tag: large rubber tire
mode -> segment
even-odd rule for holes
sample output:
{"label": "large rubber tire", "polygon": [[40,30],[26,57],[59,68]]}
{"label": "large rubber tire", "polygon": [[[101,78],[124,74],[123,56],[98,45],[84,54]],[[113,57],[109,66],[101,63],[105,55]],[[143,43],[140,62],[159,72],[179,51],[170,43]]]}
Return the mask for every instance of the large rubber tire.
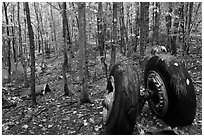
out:
{"label": "large rubber tire", "polygon": [[[139,79],[136,70],[133,70],[133,66],[129,64],[125,64],[119,63],[112,68],[110,75],[107,85],[107,90],[108,94],[112,93],[114,89],[114,98],[111,111],[108,118],[106,119],[104,124],[102,130],[101,134],[130,134],[133,132],[136,121],[136,119],[139,114],[139,100],[140,96],[139,91]],[[114,83],[111,82],[111,78],[113,82],[113,78],[114,79]]]}
{"label": "large rubber tire", "polygon": [[[165,54],[160,54],[154,56],[149,59],[146,65],[145,69],[145,73],[144,77],[145,87],[151,94],[156,93],[148,101],[150,107],[153,112],[170,126],[173,127],[184,126],[191,125],[195,117],[196,111],[196,99],[195,90],[190,76],[184,66],[183,63],[173,56]],[[160,87],[159,85],[160,82]]]}

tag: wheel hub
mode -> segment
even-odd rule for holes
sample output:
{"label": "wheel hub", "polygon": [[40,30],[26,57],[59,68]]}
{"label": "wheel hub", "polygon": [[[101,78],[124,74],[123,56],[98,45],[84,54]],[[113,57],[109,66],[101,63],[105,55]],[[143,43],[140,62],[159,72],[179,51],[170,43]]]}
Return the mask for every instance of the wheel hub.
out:
{"label": "wheel hub", "polygon": [[158,116],[163,117],[166,113],[168,109],[168,100],[167,91],[163,80],[160,76],[156,71],[151,71],[148,73],[147,82],[147,91],[149,92],[150,96],[151,96],[149,100],[150,106],[153,110]]}

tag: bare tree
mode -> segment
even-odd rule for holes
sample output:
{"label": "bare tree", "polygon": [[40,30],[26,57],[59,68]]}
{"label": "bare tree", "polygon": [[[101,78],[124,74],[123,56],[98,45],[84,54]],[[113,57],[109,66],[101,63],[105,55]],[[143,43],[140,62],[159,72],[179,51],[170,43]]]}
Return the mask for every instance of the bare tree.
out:
{"label": "bare tree", "polygon": [[105,38],[106,24],[103,18],[104,14],[103,16],[103,7],[102,2],[99,2],[98,5],[97,23],[97,27],[98,41],[100,54],[101,58],[101,62],[104,66],[103,67],[103,71],[105,72],[106,78],[107,76],[107,65],[105,61],[106,61],[106,53],[105,42]]}
{"label": "bare tree", "polygon": [[149,2],[141,2],[140,5],[141,3],[140,9],[141,17],[140,32],[140,58],[141,56],[140,60],[141,62],[141,58],[144,56],[144,52],[146,48],[148,35],[149,25],[148,27],[149,21]]}
{"label": "bare tree", "polygon": [[[180,5],[179,10],[178,8],[179,12],[179,19],[180,21],[179,26],[180,32],[179,30],[179,35],[183,36],[180,38],[182,41],[183,44],[185,42],[185,38],[184,33],[185,33],[184,24],[185,26],[184,21],[184,2],[181,2]],[[184,48],[184,47],[185,46],[181,47]]]}
{"label": "bare tree", "polygon": [[17,52],[16,50],[17,46],[16,48],[17,44],[15,44],[15,39],[16,41],[15,36],[15,20],[14,22],[15,16],[15,6],[17,5],[13,4],[12,5],[12,14],[10,16],[10,21],[12,24],[11,30],[12,32],[12,43],[13,53],[13,57],[16,69],[17,69],[17,55],[16,51]]}
{"label": "bare tree", "polygon": [[83,2],[79,2],[78,5],[78,11],[79,27],[79,46],[80,44],[79,51],[80,58],[79,63],[79,71],[80,79],[82,83],[82,91],[80,99],[81,104],[86,103],[92,103],[92,101],[89,96],[89,93],[87,87],[88,80],[88,76],[87,72],[89,72],[85,69],[87,69],[86,64],[87,66],[86,48],[86,17],[85,10],[86,4]]}
{"label": "bare tree", "polygon": [[100,52],[100,56],[103,56],[104,54],[104,43],[105,45],[104,40],[103,36],[104,38],[103,33],[103,17],[102,19],[103,15],[102,16],[103,12],[103,9],[102,2],[99,2],[98,5],[97,24],[98,37],[98,41]]}
{"label": "bare tree", "polygon": [[64,61],[62,67],[63,70],[62,71],[63,75],[64,89],[65,94],[63,95],[69,96],[70,92],[68,88],[66,73],[67,67],[68,67],[67,64],[68,60],[67,51],[67,24],[66,9],[66,2],[63,2],[62,5],[62,10],[63,26],[63,31],[62,29],[63,33],[63,42],[64,40],[63,45],[63,47],[64,51],[63,49]]}
{"label": "bare tree", "polygon": [[[171,40],[170,51],[172,55],[176,55],[177,53],[177,45],[176,41],[177,37],[177,32],[179,24],[179,20],[176,16],[176,18],[174,18],[173,25],[173,29],[174,27],[172,34],[173,32],[173,36],[170,36]],[[172,7],[172,3],[169,3],[169,7],[171,8]],[[175,8],[174,11],[175,13]]]}
{"label": "bare tree", "polygon": [[42,51],[42,63],[44,63],[45,53],[45,38],[42,36],[45,34],[44,23],[43,25],[43,21],[42,17],[43,19],[42,10],[42,6],[41,8],[40,3],[38,3],[38,7],[39,17],[39,22],[41,29],[41,41],[42,47],[41,45]]}
{"label": "bare tree", "polygon": [[130,13],[129,9],[130,11],[130,7],[129,3],[127,4],[126,5],[126,9],[125,7],[126,15],[126,30],[125,34],[126,40],[125,55],[127,55],[130,49],[130,45],[129,42],[130,40],[128,36],[130,35],[130,30],[129,32],[130,28]]}
{"label": "bare tree", "polygon": [[140,6],[138,6],[139,4],[139,2],[136,2],[135,5],[135,22],[134,27],[133,31],[134,29],[134,34],[135,36],[133,40],[134,44],[133,42],[134,48],[134,52],[137,52],[137,50],[139,43],[139,36],[138,38],[139,34],[139,28],[140,30],[139,23],[139,8],[136,8]]}
{"label": "bare tree", "polygon": [[19,51],[20,61],[22,65],[24,71],[25,85],[26,87],[30,86],[28,85],[27,72],[27,63],[25,58],[23,54],[22,38],[21,26],[20,17],[20,13],[19,15],[20,11],[20,4],[18,1],[18,12],[17,16],[18,20],[18,27],[19,41]]}
{"label": "bare tree", "polygon": [[30,45],[30,49],[31,63],[31,77],[30,75],[31,83],[31,91],[32,103],[34,107],[36,104],[35,86],[35,51],[34,38],[34,34],[33,29],[31,23],[30,16],[30,12],[28,2],[25,2],[24,5],[25,10],[26,14],[28,29],[29,41]]}
{"label": "bare tree", "polygon": [[7,31],[7,38],[8,36],[7,42],[8,46],[7,51],[8,55],[7,56],[8,60],[7,58],[8,64],[8,81],[10,84],[11,80],[11,51],[10,53],[11,47],[11,41],[9,37],[10,33],[9,35],[9,26],[8,28],[9,24],[7,10],[7,8],[9,3],[8,2],[7,6],[5,2],[3,2],[5,15],[6,21],[7,29],[6,33]]}
{"label": "bare tree", "polygon": [[187,31],[186,29],[187,34],[186,39],[186,44],[184,45],[188,46],[186,48],[186,54],[188,55],[189,54],[190,40],[190,35],[192,22],[192,18],[193,6],[193,2],[190,2],[188,10],[188,16],[187,29],[186,27]]}
{"label": "bare tree", "polygon": [[40,53],[41,48],[40,35],[41,37],[41,41],[43,41],[42,34],[40,27],[40,24],[38,12],[38,6],[36,2],[34,2],[34,9],[36,16],[37,24],[38,38],[38,52]]}
{"label": "bare tree", "polygon": [[153,34],[153,40],[154,44],[152,45],[158,45],[159,43],[158,38],[159,40],[159,33],[160,19],[160,3],[158,2],[156,2],[154,12],[153,10],[154,15],[154,19]]}
{"label": "bare tree", "polygon": [[58,48],[58,45],[56,35],[56,28],[55,21],[53,15],[53,8],[50,4],[50,11],[52,23],[53,34],[54,40],[55,52],[59,53],[57,52]]}
{"label": "bare tree", "polygon": [[123,2],[120,2],[120,12],[119,10],[120,14],[120,21],[119,19],[120,23],[120,27],[121,39],[120,52],[125,55],[125,50],[127,42],[127,39],[125,42],[125,32],[126,30],[124,20],[124,11]]}
{"label": "bare tree", "polygon": [[186,44],[187,37],[186,36],[187,25],[188,21],[187,23],[188,19],[188,15],[186,14],[188,14],[188,10],[189,4],[188,2],[184,2],[183,15],[184,13],[183,18],[184,22],[183,37],[183,55],[185,55],[187,50],[187,44],[186,46],[187,42]]}
{"label": "bare tree", "polygon": [[110,71],[115,63],[116,53],[116,49],[115,45],[117,41],[117,9],[118,5],[117,7],[117,2],[113,2],[113,32],[112,37],[113,35],[113,41],[111,45],[112,45],[111,52],[111,58],[109,70]]}

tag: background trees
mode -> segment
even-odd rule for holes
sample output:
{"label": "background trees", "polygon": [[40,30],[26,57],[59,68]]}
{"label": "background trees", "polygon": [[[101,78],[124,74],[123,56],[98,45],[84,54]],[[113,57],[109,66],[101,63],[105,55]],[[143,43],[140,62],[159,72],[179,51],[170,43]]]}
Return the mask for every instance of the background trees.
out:
{"label": "background trees", "polygon": [[[199,18],[201,11],[201,3],[185,3],[181,2],[175,3],[161,3],[157,2],[147,3],[102,3],[88,3],[86,13],[87,26],[86,24],[88,40],[93,42],[98,41],[101,57],[104,53],[106,42],[109,42],[108,37],[112,35],[113,42],[120,45],[120,52],[130,49],[131,50],[134,46],[135,52],[141,49],[141,55],[147,45],[146,43],[152,42],[153,45],[157,44],[162,45],[168,45],[167,47],[172,50],[172,54],[176,54],[176,50],[183,46],[182,52],[188,54],[191,43],[191,31],[198,31],[198,29],[201,25],[201,18]],[[42,52],[43,58],[45,53],[49,57],[49,50],[54,51],[57,53],[60,51],[58,44],[62,41],[63,37],[58,34],[62,33],[62,24],[60,15],[62,10],[58,5],[58,3],[37,3],[35,2],[31,4],[31,11],[35,11],[31,15],[31,21],[34,28],[34,36],[36,49],[39,53]],[[21,4],[13,3],[3,3],[4,11],[3,18],[3,22],[10,24],[10,29],[7,33],[15,36],[20,28],[15,25],[18,19],[17,13],[19,6],[19,19],[23,19],[19,27],[26,28],[23,17]],[[69,14],[68,19],[67,27],[68,42],[73,44],[77,43],[78,29],[77,5],[74,3],[66,3],[68,7],[65,14]],[[18,42],[15,43],[17,38],[20,39],[20,36],[4,41],[9,44],[10,40],[12,45],[12,58],[16,61],[16,56],[13,54],[19,54],[21,47]],[[166,43],[160,39],[167,39],[164,37],[159,37],[160,33],[168,35],[168,42]],[[25,48],[26,39],[24,31],[22,35],[22,44]],[[3,63],[7,62],[9,67],[9,53],[7,49],[7,61],[3,61]],[[134,40],[139,38],[140,42]],[[8,27],[3,23],[3,27]],[[116,17],[117,12],[120,14]],[[111,45],[107,44],[106,48]],[[8,45],[9,52],[11,49]],[[114,31],[116,27],[118,31]],[[24,48],[24,52],[28,49]],[[149,40],[142,40],[145,38]],[[133,46],[136,42],[138,44]],[[5,14],[9,13],[9,16]],[[146,30],[141,28],[147,28]],[[138,47],[136,51],[136,47]]]}
{"label": "background trees", "polygon": [[[127,3],[101,3],[89,3],[81,4],[87,9],[83,10],[84,14],[81,16],[77,9],[80,3],[41,3],[35,2],[30,4],[29,2],[31,14],[30,16],[33,29],[35,51],[35,55],[42,55],[40,65],[43,70],[46,66],[45,58],[50,58],[50,53],[59,56],[61,50],[64,54],[63,73],[65,88],[67,82],[65,74],[66,69],[71,70],[71,65],[70,63],[78,50],[82,56],[89,49],[95,53],[94,57],[101,56],[101,63],[104,65],[103,70],[107,76],[107,67],[111,68],[115,63],[118,50],[124,55],[131,56],[137,54],[141,61],[146,53],[146,49],[150,48],[151,46],[160,45],[166,46],[169,52],[174,55],[182,53],[182,55],[189,54],[195,46],[198,41],[196,40],[201,33],[200,29],[201,27],[201,3],[197,2],[186,3],[182,2],[174,3],[170,2],[166,3],[155,2]],[[29,26],[27,22],[27,17],[23,14],[24,10],[21,3],[9,3],[3,2],[4,14],[2,14],[3,28],[3,56],[3,65],[8,71],[8,82],[11,78],[11,74],[14,69],[13,64],[17,65],[20,60],[26,79],[27,77],[27,63],[30,64],[28,36],[30,32],[26,30]],[[88,64],[89,60],[88,56],[84,55],[86,72],[88,76]],[[87,16],[81,20],[82,24],[80,26],[80,20],[83,16]],[[86,32],[82,38],[82,30]],[[85,42],[80,41],[84,38]],[[85,22],[85,27],[82,26]],[[84,52],[78,49],[83,49]],[[67,93],[67,90],[63,90]]]}
{"label": "background trees", "polygon": [[7,5],[4,1],[3,5],[4,5],[5,18],[6,22],[6,27],[7,25],[6,30],[7,38],[8,38],[6,42],[7,42],[8,47],[6,48],[7,50],[5,52],[7,51],[7,57],[6,55],[7,59],[8,73],[8,80],[10,83],[11,79],[11,60],[10,53],[11,47],[10,42],[11,42],[10,38],[7,37],[11,36],[8,34],[10,34],[9,29],[8,25],[9,26],[8,16],[7,11],[8,3]]}

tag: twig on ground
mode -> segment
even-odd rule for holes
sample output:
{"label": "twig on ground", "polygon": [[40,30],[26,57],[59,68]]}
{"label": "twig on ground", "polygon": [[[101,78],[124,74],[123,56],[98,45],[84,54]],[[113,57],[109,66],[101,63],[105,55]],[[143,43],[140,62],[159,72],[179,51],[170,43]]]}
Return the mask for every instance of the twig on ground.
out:
{"label": "twig on ground", "polygon": [[198,64],[197,64],[191,67],[187,68],[187,70],[191,70],[202,65]]}
{"label": "twig on ground", "polygon": [[79,101],[75,101],[71,102],[69,102],[69,103],[61,106],[58,108],[62,108],[65,107],[70,106],[78,102]]}
{"label": "twig on ground", "polygon": [[49,110],[46,108],[44,108],[36,112],[26,119],[25,120],[18,124],[16,125],[21,125],[21,124],[30,122],[31,121],[33,117],[35,117],[39,115],[43,112]]}
{"label": "twig on ground", "polygon": [[78,128],[75,132],[75,134],[78,134],[81,129],[84,125],[85,124],[81,123]]}
{"label": "twig on ground", "polygon": [[16,107],[17,106],[16,102],[15,104],[5,105],[7,106],[2,106],[2,109],[8,109],[12,107]]}
{"label": "twig on ground", "polygon": [[79,117],[79,119],[83,117],[90,116],[89,112],[88,114],[83,115]]}

